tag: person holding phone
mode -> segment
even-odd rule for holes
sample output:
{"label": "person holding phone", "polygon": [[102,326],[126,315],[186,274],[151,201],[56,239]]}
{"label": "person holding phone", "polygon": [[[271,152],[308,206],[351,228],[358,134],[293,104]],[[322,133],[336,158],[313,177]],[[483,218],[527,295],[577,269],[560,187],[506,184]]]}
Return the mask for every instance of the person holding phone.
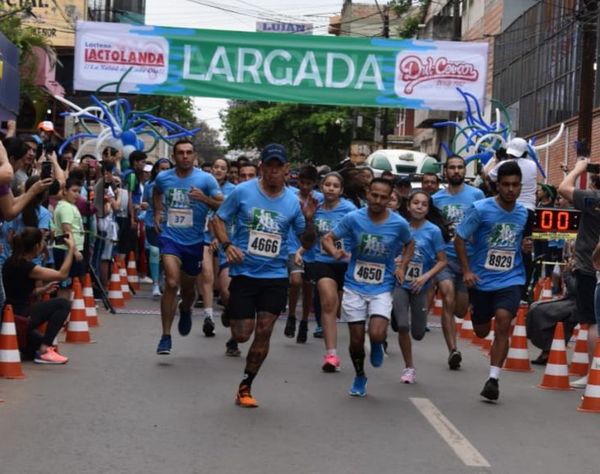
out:
{"label": "person holding phone", "polygon": [[[66,320],[71,308],[71,303],[67,299],[59,298],[31,303],[36,300],[44,294],[53,292],[58,286],[57,282],[67,278],[76,251],[75,240],[68,234],[64,236],[64,244],[67,249],[59,270],[48,269],[33,262],[43,250],[43,235],[40,229],[32,227],[27,227],[19,234],[15,235],[13,242],[13,252],[11,256],[6,262],[2,271],[6,294],[6,304],[11,304],[15,314],[28,318],[26,354],[32,354],[35,362],[41,364],[64,364],[68,362],[68,358],[58,353],[52,344]],[[45,322],[49,323],[43,335],[37,330]],[[37,281],[46,283],[38,287]]]}

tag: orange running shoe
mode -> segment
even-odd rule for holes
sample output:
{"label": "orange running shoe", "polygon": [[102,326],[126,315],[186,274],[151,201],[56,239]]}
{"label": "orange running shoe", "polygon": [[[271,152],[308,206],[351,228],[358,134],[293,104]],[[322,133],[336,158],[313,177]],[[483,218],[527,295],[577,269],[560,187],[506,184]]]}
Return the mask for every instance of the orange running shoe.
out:
{"label": "orange running shoe", "polygon": [[236,404],[242,407],[249,408],[254,408],[258,407],[258,403],[256,399],[252,396],[250,391],[250,387],[246,386],[240,387],[236,396]]}

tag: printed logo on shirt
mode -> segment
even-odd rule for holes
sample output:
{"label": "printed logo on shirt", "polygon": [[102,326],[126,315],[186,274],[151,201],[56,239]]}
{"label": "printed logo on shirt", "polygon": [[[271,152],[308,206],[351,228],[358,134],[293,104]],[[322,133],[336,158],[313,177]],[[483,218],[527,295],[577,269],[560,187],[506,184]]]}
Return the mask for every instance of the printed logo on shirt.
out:
{"label": "printed logo on shirt", "polygon": [[330,231],[332,230],[332,225],[331,220],[319,218],[315,220],[315,226],[318,234],[320,235],[324,235]]}
{"label": "printed logo on shirt", "polygon": [[166,200],[168,207],[173,208],[190,208],[189,189],[175,188],[168,188],[166,195]]}
{"label": "printed logo on shirt", "polygon": [[361,234],[359,249],[360,254],[368,256],[381,257],[386,255],[387,251],[386,245],[383,242],[383,237],[379,235],[369,234]]}
{"label": "printed logo on shirt", "polygon": [[253,230],[270,233],[276,233],[280,234],[279,218],[279,214],[275,211],[270,211],[257,208],[252,209],[252,221],[251,226]]}
{"label": "printed logo on shirt", "polygon": [[461,204],[450,204],[443,206],[442,211],[445,218],[449,225],[449,230],[451,238],[454,238],[458,224],[463,220],[464,216],[464,212],[463,208]]}
{"label": "printed logo on shirt", "polygon": [[488,243],[489,247],[509,247],[514,248],[516,244],[518,234],[516,228],[516,224],[508,223],[498,223],[500,224],[495,224],[488,238]]}

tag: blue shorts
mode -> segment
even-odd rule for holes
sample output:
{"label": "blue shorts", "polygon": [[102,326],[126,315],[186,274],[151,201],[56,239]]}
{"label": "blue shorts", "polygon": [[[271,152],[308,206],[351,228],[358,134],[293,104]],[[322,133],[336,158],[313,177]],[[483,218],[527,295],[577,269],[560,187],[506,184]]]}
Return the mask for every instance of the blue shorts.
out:
{"label": "blue shorts", "polygon": [[472,321],[474,325],[480,325],[488,323],[495,315],[496,310],[501,309],[508,311],[514,319],[516,315],[520,304],[522,286],[518,285],[514,285],[493,291],[485,291],[474,289],[470,289],[470,300],[472,307]]}
{"label": "blue shorts", "polygon": [[160,255],[171,255],[177,257],[180,261],[183,272],[190,276],[196,276],[201,273],[202,268],[202,264],[204,244],[201,242],[190,245],[179,244],[161,235],[159,238]]}
{"label": "blue shorts", "polygon": [[450,280],[454,283],[454,287],[456,292],[466,293],[468,291],[463,281],[463,276],[461,267],[459,262],[457,258],[452,257],[448,256],[447,261],[447,266],[443,269],[434,277],[436,282],[438,283],[445,280]]}

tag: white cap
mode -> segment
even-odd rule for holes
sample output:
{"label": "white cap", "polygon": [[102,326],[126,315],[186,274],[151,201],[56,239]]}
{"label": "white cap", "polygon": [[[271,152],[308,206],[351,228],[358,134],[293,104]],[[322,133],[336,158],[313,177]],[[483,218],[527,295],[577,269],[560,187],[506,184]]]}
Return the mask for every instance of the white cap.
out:
{"label": "white cap", "polygon": [[518,137],[511,139],[507,146],[506,153],[514,157],[522,157],[528,150],[528,142],[522,138]]}
{"label": "white cap", "polygon": [[145,164],[143,171],[148,173],[152,171],[153,166],[150,164]]}

